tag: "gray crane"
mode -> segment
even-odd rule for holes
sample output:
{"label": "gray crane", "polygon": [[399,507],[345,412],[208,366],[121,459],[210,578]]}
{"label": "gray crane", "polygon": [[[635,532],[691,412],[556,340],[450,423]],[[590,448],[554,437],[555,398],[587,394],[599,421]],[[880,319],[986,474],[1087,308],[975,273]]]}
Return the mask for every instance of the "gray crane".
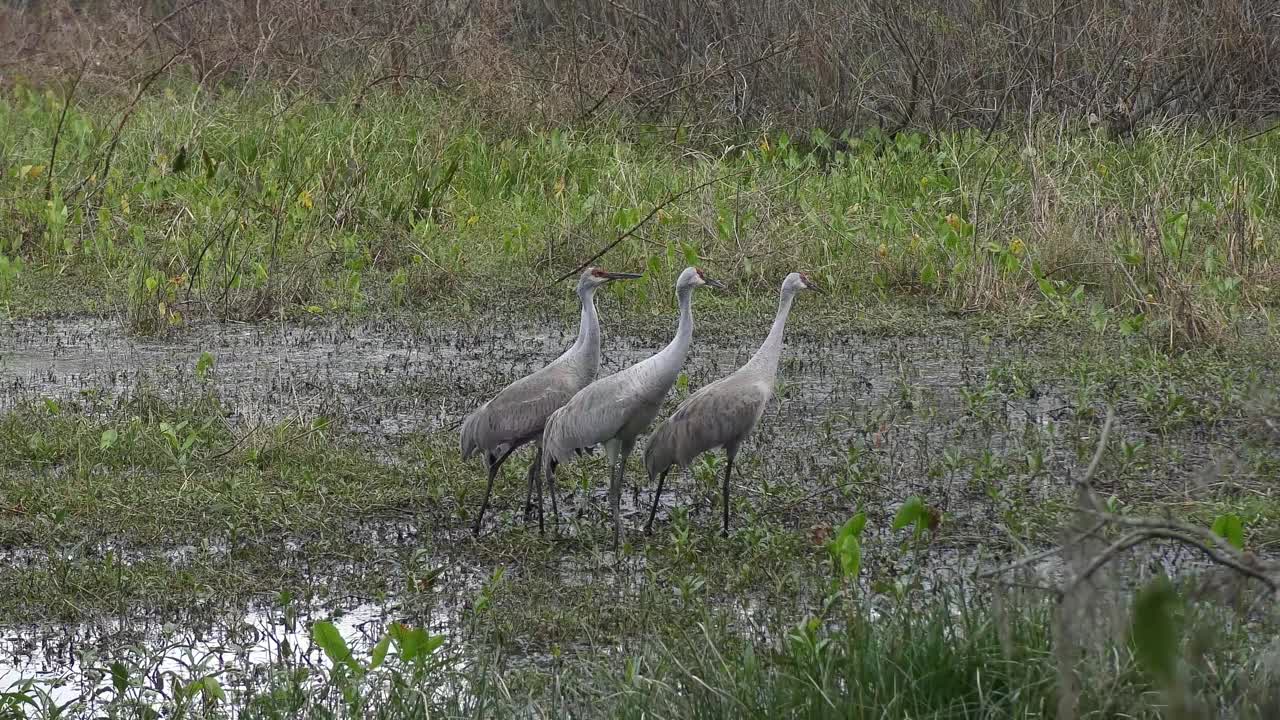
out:
{"label": "gray crane", "polygon": [[[618,547],[622,535],[619,502],[625,466],[639,435],[646,431],[656,416],[666,395],[676,380],[691,344],[693,324],[691,303],[694,290],[704,285],[723,289],[723,284],[707,277],[701,269],[689,266],[680,275],[676,284],[679,313],[678,329],[673,340],[658,353],[622,371],[595,381],[580,391],[548,418],[542,438],[542,475],[548,483],[554,504],[555,493],[554,472],[557,465],[600,444],[605,446],[609,460],[611,480],[609,495],[614,527],[614,548]],[[539,517],[542,513],[542,485],[540,477],[537,486]]]}
{"label": "gray crane", "polygon": [[778,310],[769,333],[761,347],[744,366],[730,375],[704,387],[690,397],[652,433],[645,452],[645,464],[651,482],[657,476],[653,505],[645,530],[651,532],[665,478],[672,466],[687,467],[699,454],[722,447],[726,450],[727,461],[723,484],[723,535],[727,536],[729,523],[729,486],[734,460],[741,445],[757,424],[773,395],[785,326],[795,295],[802,290],[822,291],[805,273],[791,273],[783,280]]}
{"label": "gray crane", "polygon": [[528,511],[535,477],[542,457],[540,439],[547,417],[595,379],[600,365],[600,330],[593,296],[598,288],[612,281],[639,278],[639,274],[610,272],[598,267],[588,267],[580,276],[576,290],[581,303],[581,318],[578,336],[573,345],[547,366],[510,384],[463,421],[460,436],[463,461],[481,451],[488,467],[488,484],[474,527],[474,534],[479,535],[498,469],[515,450],[532,441],[539,441],[538,451],[528,471],[526,505]]}

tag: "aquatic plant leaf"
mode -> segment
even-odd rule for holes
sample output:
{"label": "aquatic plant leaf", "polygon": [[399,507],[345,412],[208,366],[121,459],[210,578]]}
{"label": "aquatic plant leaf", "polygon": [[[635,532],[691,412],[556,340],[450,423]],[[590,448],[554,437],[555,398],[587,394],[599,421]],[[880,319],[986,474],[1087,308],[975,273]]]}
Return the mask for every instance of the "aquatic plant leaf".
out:
{"label": "aquatic plant leaf", "polygon": [[219,681],[213,675],[208,675],[203,678],[203,688],[206,698],[225,701],[226,698],[225,693]]}
{"label": "aquatic plant leaf", "polygon": [[1212,532],[1222,538],[1239,550],[1244,550],[1244,536],[1243,521],[1237,514],[1228,513],[1217,516],[1212,527]]}
{"label": "aquatic plant leaf", "polygon": [[913,495],[905,501],[896,514],[892,524],[893,530],[898,530],[914,523],[919,527],[923,522],[927,523],[928,516],[923,503],[919,497]]}
{"label": "aquatic plant leaf", "polygon": [[225,701],[226,698],[224,690],[218,680],[213,675],[207,675],[192,681],[192,682],[186,686],[185,693],[188,697],[193,697],[198,693],[203,695],[206,700],[221,700]]}
{"label": "aquatic plant leaf", "polygon": [[317,621],[312,626],[311,631],[312,639],[325,653],[334,664],[345,664],[355,671],[359,668],[344,638],[333,623],[326,621]]}
{"label": "aquatic plant leaf", "polygon": [[396,644],[400,658],[405,661],[412,661],[421,663],[428,656],[436,651],[443,643],[445,637],[429,635],[423,628],[412,628],[396,623],[390,628],[389,633]]}
{"label": "aquatic plant leaf", "polygon": [[386,632],[373,649],[372,654],[371,661],[369,666],[371,670],[380,666],[384,661],[392,639],[390,632]]}
{"label": "aquatic plant leaf", "polygon": [[837,533],[831,544],[831,552],[839,564],[843,577],[856,579],[860,573],[861,555],[860,535],[865,527],[866,521],[866,513],[859,512],[844,524]]}
{"label": "aquatic plant leaf", "polygon": [[1136,658],[1142,667],[1158,680],[1166,684],[1172,683],[1175,676],[1179,639],[1181,634],[1175,618],[1175,612],[1179,602],[1177,594],[1168,578],[1162,576],[1140,590],[1134,602],[1131,629],[1131,638]]}
{"label": "aquatic plant leaf", "polygon": [[117,661],[110,664],[110,669],[113,686],[118,693],[123,694],[129,686],[128,669],[123,663]]}

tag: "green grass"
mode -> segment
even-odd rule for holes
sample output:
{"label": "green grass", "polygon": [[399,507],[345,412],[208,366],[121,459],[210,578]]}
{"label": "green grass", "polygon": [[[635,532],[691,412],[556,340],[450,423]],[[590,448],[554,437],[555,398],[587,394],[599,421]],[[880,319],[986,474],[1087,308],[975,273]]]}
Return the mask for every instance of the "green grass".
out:
{"label": "green grass", "polygon": [[807,267],[841,300],[892,305],[915,301],[959,311],[1000,310],[1069,322],[1097,333],[1138,334],[1166,346],[1227,339],[1241,327],[1271,331],[1280,202],[1273,166],[1278,140],[1265,136],[1241,144],[1228,136],[1147,130],[1132,142],[1115,144],[1085,131],[998,134],[988,139],[973,133],[852,138],[849,152],[827,152],[828,140],[763,133],[680,147],[668,130],[602,125],[589,130],[496,127],[466,110],[465,99],[429,94],[372,97],[357,111],[348,98],[197,93],[175,86],[143,99],[124,127],[107,176],[99,178],[119,115],[99,100],[72,104],[63,125],[54,168],[46,167],[63,103],[54,93],[12,89],[0,105],[1,196],[8,198],[0,244],[0,299],[12,313],[126,311],[136,330],[154,333],[202,314],[235,317],[384,310],[396,306],[467,311],[502,299],[544,297],[547,283],[635,224],[668,195],[721,176],[725,180],[675,201],[601,260],[620,269],[646,270],[648,279],[614,289],[633,308],[667,309],[671,276],[694,261],[751,292],[770,292],[784,272]]}

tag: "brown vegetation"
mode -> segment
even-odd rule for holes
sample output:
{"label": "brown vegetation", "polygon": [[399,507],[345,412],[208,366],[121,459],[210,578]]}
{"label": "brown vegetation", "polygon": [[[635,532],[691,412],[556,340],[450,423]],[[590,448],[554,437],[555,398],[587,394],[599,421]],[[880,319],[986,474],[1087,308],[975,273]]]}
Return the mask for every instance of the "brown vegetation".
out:
{"label": "brown vegetation", "polygon": [[1280,6],[1261,0],[1122,2],[1102,0],[1001,0],[891,3],[886,0],[752,0],[697,3],[662,0],[494,0],[419,2],[404,0],[171,0],[139,4],[30,0],[0,10],[0,62],[6,82],[63,78],[86,66],[89,84],[107,89],[144,76],[172,55],[193,80],[207,85],[238,85],[261,80],[325,90],[337,83],[407,88],[412,82],[465,87],[496,111],[566,123],[616,111],[720,125],[818,127],[834,133],[874,126],[890,131],[908,127],[971,127],[985,130],[1045,114],[1103,125],[1121,136],[1140,124],[1186,118],[1249,123],[1280,110]]}

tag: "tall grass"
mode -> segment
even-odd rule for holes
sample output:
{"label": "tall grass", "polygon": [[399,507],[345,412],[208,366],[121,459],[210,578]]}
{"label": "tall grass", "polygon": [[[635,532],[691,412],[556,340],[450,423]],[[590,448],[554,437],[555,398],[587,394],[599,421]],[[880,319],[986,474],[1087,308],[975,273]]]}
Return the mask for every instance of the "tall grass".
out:
{"label": "tall grass", "polygon": [[1072,318],[1103,332],[1146,333],[1175,344],[1219,335],[1238,318],[1274,307],[1280,188],[1273,162],[1280,141],[1152,130],[1120,145],[1088,130],[1047,127],[986,137],[976,132],[845,137],[838,145],[825,134],[745,133],[719,144],[681,144],[681,130],[630,126],[509,131],[443,95],[364,95],[359,110],[349,96],[323,101],[304,95],[217,95],[171,88],[141,101],[124,127],[108,169],[105,160],[120,118],[91,103],[71,105],[62,124],[55,167],[47,167],[64,100],[52,92],[13,90],[0,108],[0,149],[10,160],[0,183],[6,202],[0,240],[8,292],[51,293],[62,282],[88,283],[112,305],[129,307],[135,328],[154,332],[201,313],[250,318],[284,310],[319,312],[360,310],[373,298],[403,305],[480,303],[500,286],[524,298],[628,229],[674,192],[717,178],[724,180],[671,203],[600,262],[649,272],[648,280],[620,290],[638,307],[667,304],[670,275],[689,262],[705,263],[733,282],[764,290],[796,266],[812,269],[843,299],[870,300],[911,297],[963,312],[1033,306],[1040,316]]}

